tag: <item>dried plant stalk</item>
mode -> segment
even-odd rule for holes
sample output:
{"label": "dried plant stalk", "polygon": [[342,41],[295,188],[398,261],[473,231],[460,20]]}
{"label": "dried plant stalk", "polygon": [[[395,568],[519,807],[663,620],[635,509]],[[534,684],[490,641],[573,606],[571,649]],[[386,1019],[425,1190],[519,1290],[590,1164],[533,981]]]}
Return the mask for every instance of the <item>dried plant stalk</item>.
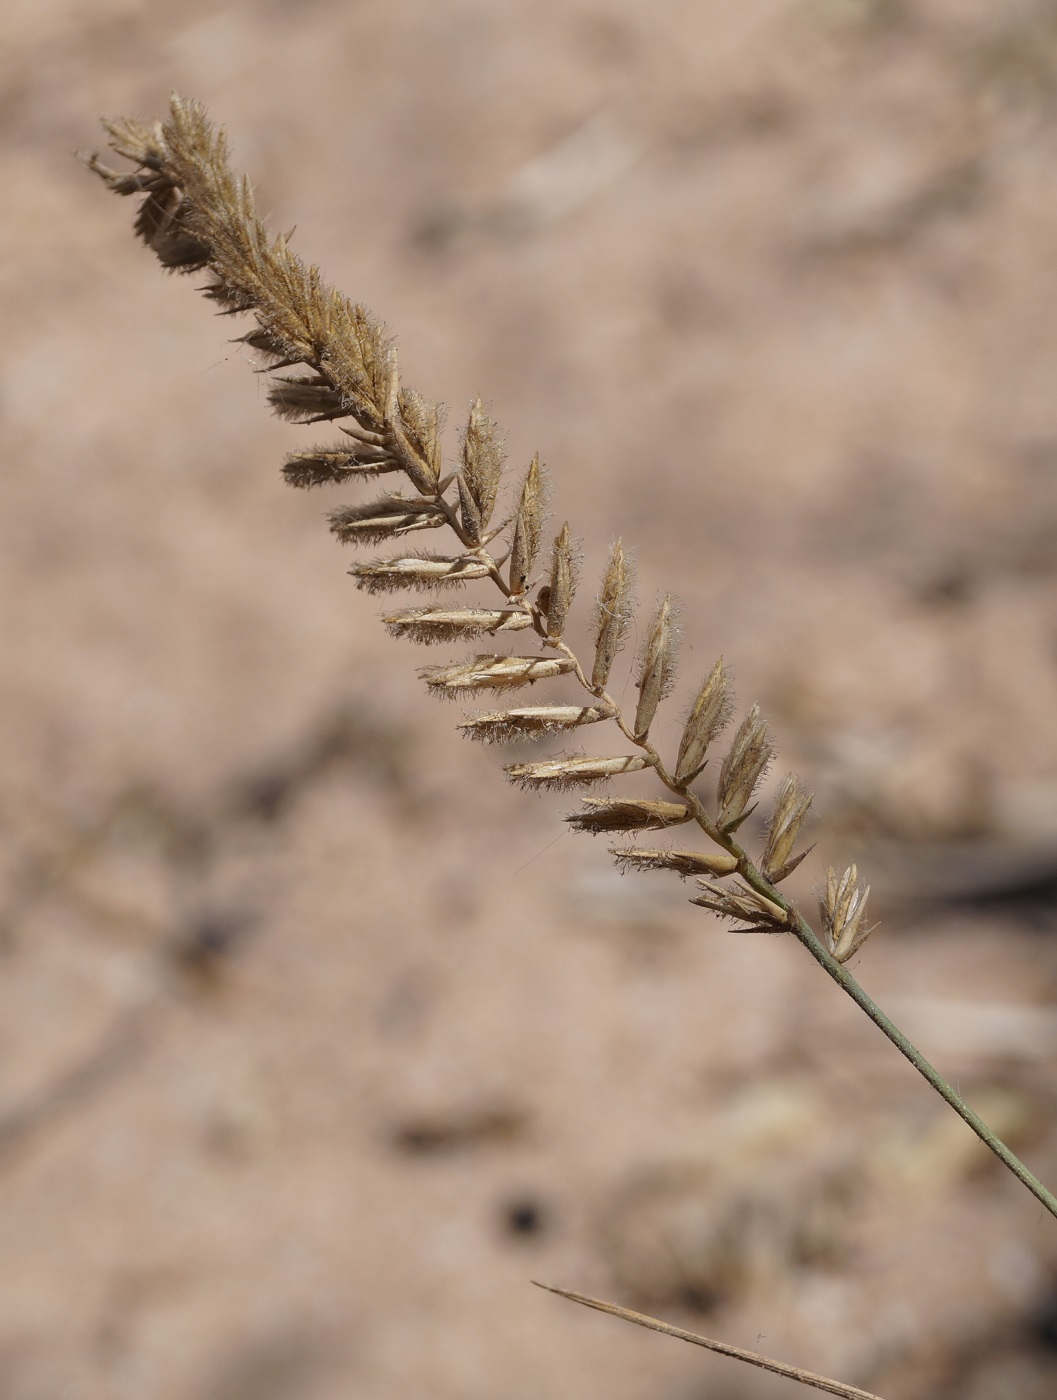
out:
{"label": "dried plant stalk", "polygon": [[[514,766],[507,775],[534,787],[569,781],[579,762],[581,776],[610,777],[599,765],[618,763],[652,771],[667,798],[587,798],[568,823],[590,833],[643,831],[694,822],[710,848],[704,852],[616,851],[625,867],[708,875],[695,902],[753,929],[790,932],[1050,1213],[1057,1216],[1057,1200],[992,1132],[871,999],[845,967],[867,938],[866,893],[854,869],[829,876],[823,897],[821,937],[777,886],[802,858],[794,848],[811,799],[792,778],[780,788],[759,865],[735,838],[776,750],[757,706],[750,707],[723,761],[713,802],[696,787],[708,749],[730,716],[729,677],[719,661],[693,702],[675,761],[667,767],[648,735],[671,680],[674,649],[670,598],[663,600],[648,630],[639,666],[636,715],[628,717],[606,688],[632,619],[634,586],[630,561],[618,539],[604,571],[594,615],[594,656],[588,671],[563,639],[574,595],[575,571],[567,525],[555,541],[548,580],[535,604],[526,599],[542,538],[545,487],[537,456],[522,483],[512,522],[491,527],[504,462],[498,436],[477,398],[470,407],[458,472],[443,476],[441,408],[401,383],[395,351],[377,319],[328,286],[317,269],[299,259],[284,236],[271,237],[256,213],[252,186],[230,171],[226,142],[198,105],[174,97],[168,120],[148,125],[126,119],[106,124],[113,150],[133,163],[131,171],[111,171],[93,156],[86,162],[116,194],[141,197],[135,231],[171,272],[207,274],[206,294],[222,312],[251,314],[255,324],[243,339],[265,360],[265,370],[294,369],[295,373],[273,377],[269,400],[277,414],[301,423],[336,419],[350,443],[345,451],[318,448],[287,460],[283,475],[298,487],[399,471],[416,494],[334,511],[331,526],[349,542],[425,528],[449,528],[455,539],[450,554],[417,554],[355,564],[350,572],[365,591],[431,590],[482,582],[502,595],[482,631],[533,630],[546,657],[488,656],[423,671],[430,690],[446,696],[562,678],[587,692],[587,704],[557,703],[479,715],[461,726],[475,738],[526,738],[610,719],[638,754],[617,760],[563,759]],[[389,614],[389,629],[417,641],[472,635],[480,619],[473,609]]]}

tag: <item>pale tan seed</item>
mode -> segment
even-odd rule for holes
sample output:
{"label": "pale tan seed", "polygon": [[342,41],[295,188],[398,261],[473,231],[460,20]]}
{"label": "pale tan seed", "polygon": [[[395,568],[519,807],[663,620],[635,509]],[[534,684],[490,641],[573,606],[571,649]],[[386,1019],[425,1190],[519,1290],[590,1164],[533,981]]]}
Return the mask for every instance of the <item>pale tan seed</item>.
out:
{"label": "pale tan seed", "polygon": [[539,551],[544,514],[544,481],[537,453],[526,474],[516,515],[509,567],[510,593],[519,597],[524,593]]}

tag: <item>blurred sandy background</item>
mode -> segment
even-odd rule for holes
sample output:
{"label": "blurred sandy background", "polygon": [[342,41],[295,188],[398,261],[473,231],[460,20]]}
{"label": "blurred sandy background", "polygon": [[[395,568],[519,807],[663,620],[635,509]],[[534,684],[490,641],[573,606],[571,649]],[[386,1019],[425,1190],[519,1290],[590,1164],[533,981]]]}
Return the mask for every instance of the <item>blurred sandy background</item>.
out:
{"label": "blurred sandy background", "polygon": [[818,852],[798,890],[807,899],[824,859],[856,857],[878,885],[881,924],[858,975],[1046,1179],[1057,1179],[1057,12],[1052,0],[749,0],[735,5],[623,0],[202,4],[6,0],[0,24],[2,363],[0,815],[0,1390],[5,1400],[545,1400],[764,1400],[794,1387],[539,1294],[530,1277],[605,1295],[904,1400],[1037,1400],[1057,1388],[1057,1230],[793,945],[733,935],[687,904],[678,880],[618,879],[601,844],[559,833],[570,800],[528,800],[505,788],[496,754],[465,744],[413,675],[430,656],[387,639],[320,519],[331,500],[286,491],[277,472],[284,450],[326,436],[277,424],[227,323],[130,239],[131,204],[108,197],[69,154],[99,144],[98,115],[159,114],[173,88],[201,99],[227,127],[275,225],[398,333],[405,377],[462,418],[472,393],[486,394],[518,468],[539,448],[595,576],[615,532],[636,543],[646,600],[664,584],[684,599],[684,689],[722,652],[773,719],[784,754],[819,790]]}

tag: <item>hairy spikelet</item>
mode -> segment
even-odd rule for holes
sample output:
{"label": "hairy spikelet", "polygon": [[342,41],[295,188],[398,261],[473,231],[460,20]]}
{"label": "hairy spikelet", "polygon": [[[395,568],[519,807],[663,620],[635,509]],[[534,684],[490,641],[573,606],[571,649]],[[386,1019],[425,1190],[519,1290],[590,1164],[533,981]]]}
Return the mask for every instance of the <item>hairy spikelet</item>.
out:
{"label": "hairy spikelet", "polygon": [[510,591],[515,598],[523,595],[539,552],[545,509],[545,494],[543,474],[537,453],[526,474],[515,519],[509,567]]}
{"label": "hairy spikelet", "polygon": [[469,737],[488,743],[504,743],[564,732],[589,724],[612,718],[614,712],[603,706],[550,706],[525,707],[476,715],[459,725],[460,730]]}
{"label": "hairy spikelet", "polygon": [[575,829],[594,834],[612,832],[662,829],[688,821],[691,815],[688,806],[655,799],[604,799],[586,798],[580,811],[569,815],[564,819]]}
{"label": "hairy spikelet", "polygon": [[352,566],[348,572],[355,578],[358,587],[370,592],[387,592],[410,588],[421,591],[453,586],[488,577],[490,572],[488,564],[469,556],[453,557],[423,554],[415,557],[400,557],[370,561]]}
{"label": "hairy spikelet", "polygon": [[486,529],[493,514],[504,463],[504,454],[496,425],[485,413],[480,397],[472,402],[463,443],[463,465],[459,480],[473,509],[478,528],[481,532]]}
{"label": "hairy spikelet", "polygon": [[568,673],[574,664],[566,657],[529,657],[487,655],[479,655],[470,661],[442,667],[427,667],[418,672],[432,692],[452,696],[471,691],[515,688]]}
{"label": "hairy spikelet", "polygon": [[613,664],[623,645],[634,612],[634,572],[631,561],[624,551],[622,540],[618,539],[612,548],[595,607],[594,628],[596,647],[591,680],[592,687],[597,691],[603,690],[607,684]]}
{"label": "hairy spikelet", "polygon": [[854,863],[839,876],[831,867],[828,871],[826,885],[820,900],[820,910],[825,938],[830,951],[837,962],[842,964],[849,960],[862,946],[875,927],[866,923],[867,900],[871,889],[860,882]]}
{"label": "hairy spikelet", "polygon": [[605,781],[642,770],[650,766],[649,759],[641,755],[594,757],[579,755],[561,755],[539,762],[508,765],[503,770],[510,781],[527,788],[561,790]]}
{"label": "hairy spikelet", "polygon": [[549,582],[546,595],[547,636],[553,639],[560,639],[563,635],[578,581],[578,568],[568,521],[562,527],[554,541]]}
{"label": "hairy spikelet", "polygon": [[809,852],[810,848],[793,857],[792,851],[811,805],[814,795],[805,790],[797,776],[790,774],[784,779],[777,795],[768,828],[767,841],[760,869],[765,878],[777,885],[794,871]]}
{"label": "hairy spikelet", "polygon": [[426,645],[465,639],[483,634],[523,630],[531,626],[532,620],[530,614],[512,609],[480,609],[417,608],[383,615],[382,620],[390,634]]}
{"label": "hairy spikelet", "polygon": [[725,918],[739,921],[747,932],[776,932],[788,928],[789,916],[782,907],[742,882],[737,882],[732,886],[719,885],[706,880],[699,880],[703,894],[690,902],[712,911]]}
{"label": "hairy spikelet", "polygon": [[638,675],[639,697],[634,724],[635,738],[643,739],[647,736],[661,699],[669,693],[674,680],[676,644],[672,599],[669,593],[659,603],[642,648]]}
{"label": "hairy spikelet", "polygon": [[446,524],[446,516],[438,509],[419,499],[410,499],[393,494],[375,501],[353,506],[343,506],[329,513],[328,517],[331,533],[343,543],[368,543],[401,536],[418,530],[436,528]]}
{"label": "hairy spikelet", "polygon": [[308,424],[340,418],[347,415],[347,409],[340,394],[326,378],[317,375],[292,377],[276,376],[268,395],[268,402],[277,415],[293,422]]}
{"label": "hairy spikelet", "polygon": [[720,657],[705,681],[693,704],[682,735],[675,771],[676,782],[682,784],[692,781],[701,772],[708,747],[729,721],[732,708],[729,672]]}
{"label": "hairy spikelet", "polygon": [[730,874],[737,868],[737,859],[725,852],[706,852],[615,847],[610,852],[621,869],[625,871],[648,871],[655,870],[672,871],[684,878],[695,876],[722,876]]}
{"label": "hairy spikelet", "polygon": [[380,449],[366,447],[359,451],[337,448],[319,448],[306,453],[289,454],[282,468],[282,474],[288,485],[303,489],[332,484],[340,484],[356,478],[369,478],[380,474],[399,470],[398,462]]}
{"label": "hairy spikelet", "polygon": [[758,706],[754,705],[740,726],[722,765],[718,787],[719,813],[719,827],[727,831],[735,830],[748,814],[746,808],[775,754],[774,747]]}

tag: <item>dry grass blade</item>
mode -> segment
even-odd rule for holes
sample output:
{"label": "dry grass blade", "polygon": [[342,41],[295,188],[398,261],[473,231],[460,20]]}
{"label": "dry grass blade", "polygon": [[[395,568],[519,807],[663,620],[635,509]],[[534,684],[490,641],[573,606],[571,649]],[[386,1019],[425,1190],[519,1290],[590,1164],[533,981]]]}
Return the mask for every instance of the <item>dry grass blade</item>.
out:
{"label": "dry grass blade", "polygon": [[534,1281],[538,1287],[572,1301],[642,1327],[673,1337],[760,1368],[846,1400],[882,1400],[880,1396],[862,1389],[774,1359],[684,1330],[644,1314],[568,1290]]}

